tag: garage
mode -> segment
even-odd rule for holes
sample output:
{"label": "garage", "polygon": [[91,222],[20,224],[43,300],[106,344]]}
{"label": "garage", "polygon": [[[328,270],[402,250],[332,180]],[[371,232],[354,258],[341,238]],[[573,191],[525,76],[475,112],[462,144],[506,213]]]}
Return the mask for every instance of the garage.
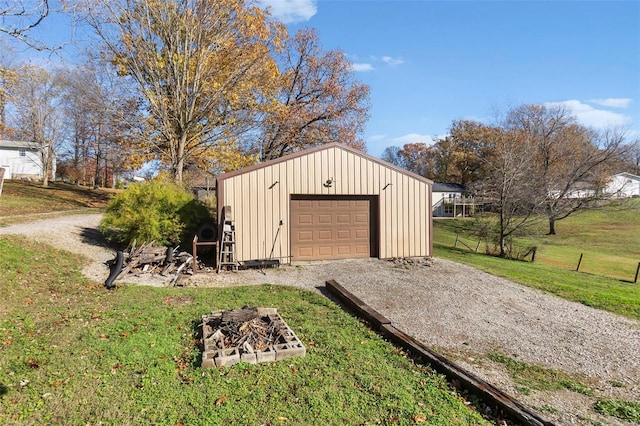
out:
{"label": "garage", "polygon": [[376,223],[375,218],[375,198],[364,196],[308,196],[292,195],[290,208],[291,222],[291,251],[292,259],[303,261],[308,260],[325,260],[370,257],[377,257],[375,231],[372,225]]}
{"label": "garage", "polygon": [[318,146],[216,177],[216,187],[218,218],[226,206],[233,214],[235,259],[242,265],[266,260],[286,264],[299,262],[370,257],[378,258],[429,257],[432,252],[431,196],[432,182],[424,177],[416,175],[349,146],[333,143]]}

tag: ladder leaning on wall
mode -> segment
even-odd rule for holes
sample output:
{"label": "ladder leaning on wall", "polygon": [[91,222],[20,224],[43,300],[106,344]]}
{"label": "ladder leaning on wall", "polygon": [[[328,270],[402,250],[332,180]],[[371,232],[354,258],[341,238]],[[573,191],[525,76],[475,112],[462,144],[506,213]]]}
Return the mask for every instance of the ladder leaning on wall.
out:
{"label": "ladder leaning on wall", "polygon": [[222,211],[221,224],[220,244],[219,251],[219,256],[217,268],[218,274],[223,267],[224,269],[238,271],[238,263],[236,259],[235,248],[236,243],[235,226],[230,206],[224,206]]}

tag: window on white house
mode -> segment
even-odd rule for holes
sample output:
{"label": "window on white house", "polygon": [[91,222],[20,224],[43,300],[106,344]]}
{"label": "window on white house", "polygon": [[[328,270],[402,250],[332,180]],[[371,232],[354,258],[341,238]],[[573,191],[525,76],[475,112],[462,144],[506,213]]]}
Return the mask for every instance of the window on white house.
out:
{"label": "window on white house", "polygon": [[19,152],[19,156],[22,157],[26,156],[26,150],[24,149],[20,149]]}

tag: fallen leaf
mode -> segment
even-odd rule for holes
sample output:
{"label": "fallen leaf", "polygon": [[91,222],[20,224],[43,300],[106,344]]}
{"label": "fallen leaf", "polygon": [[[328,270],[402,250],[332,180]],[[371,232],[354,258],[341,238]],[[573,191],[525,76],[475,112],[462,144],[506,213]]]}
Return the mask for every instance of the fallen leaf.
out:
{"label": "fallen leaf", "polygon": [[413,416],[412,415],[412,420],[416,423],[426,423],[427,421],[427,417],[422,414],[417,414]]}
{"label": "fallen leaf", "polygon": [[222,396],[217,399],[216,398],[215,405],[218,406],[226,402],[226,396]]}

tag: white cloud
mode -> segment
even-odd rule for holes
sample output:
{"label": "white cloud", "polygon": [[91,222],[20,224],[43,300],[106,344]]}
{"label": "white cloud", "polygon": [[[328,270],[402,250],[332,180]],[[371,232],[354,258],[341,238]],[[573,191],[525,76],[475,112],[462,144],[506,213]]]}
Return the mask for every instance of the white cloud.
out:
{"label": "white cloud", "polygon": [[390,56],[384,56],[380,59],[382,59],[382,61],[389,65],[393,66],[400,65],[404,63],[404,60],[400,58],[394,58]]}
{"label": "white cloud", "polygon": [[613,126],[627,126],[631,124],[632,120],[628,115],[618,113],[602,109],[597,109],[592,106],[577,100],[566,100],[568,101],[552,102],[545,103],[546,106],[551,107],[561,106],[567,108],[576,118],[580,123],[588,127],[592,127],[597,129],[601,129]]}
{"label": "white cloud", "polygon": [[387,136],[383,134],[380,134],[376,135],[372,135],[367,138],[369,142],[375,142],[385,140]]}
{"label": "white cloud", "polygon": [[375,69],[372,64],[366,63],[353,63],[352,66],[352,70],[356,72],[365,72],[372,71]]}
{"label": "white cloud", "polygon": [[259,0],[259,3],[263,5],[263,7],[270,8],[273,17],[274,17],[286,24],[307,21],[317,13],[316,0]]}
{"label": "white cloud", "polygon": [[398,145],[403,145],[409,143],[416,143],[421,142],[429,144],[433,141],[433,135],[423,135],[415,133],[411,133],[406,135],[390,139],[391,142]]}
{"label": "white cloud", "polygon": [[591,99],[590,102],[599,105],[607,107],[622,108],[626,108],[630,106],[632,99],[628,98],[609,98],[605,99]]}

